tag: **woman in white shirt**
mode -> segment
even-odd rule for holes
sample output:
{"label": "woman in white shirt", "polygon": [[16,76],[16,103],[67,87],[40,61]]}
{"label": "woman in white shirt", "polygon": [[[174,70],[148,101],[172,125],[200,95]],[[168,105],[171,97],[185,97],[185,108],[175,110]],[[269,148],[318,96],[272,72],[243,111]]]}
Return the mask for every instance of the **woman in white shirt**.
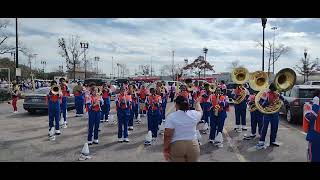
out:
{"label": "woman in white shirt", "polygon": [[188,110],[188,99],[182,96],[178,96],[175,100],[175,104],[177,111],[170,114],[167,118],[165,123],[164,142],[164,147],[163,151],[165,160],[173,162],[194,162],[198,161],[200,154],[200,150],[197,138],[197,132],[196,128],[198,123],[201,119],[202,115],[202,110],[199,101],[199,97],[196,102],[195,110]]}

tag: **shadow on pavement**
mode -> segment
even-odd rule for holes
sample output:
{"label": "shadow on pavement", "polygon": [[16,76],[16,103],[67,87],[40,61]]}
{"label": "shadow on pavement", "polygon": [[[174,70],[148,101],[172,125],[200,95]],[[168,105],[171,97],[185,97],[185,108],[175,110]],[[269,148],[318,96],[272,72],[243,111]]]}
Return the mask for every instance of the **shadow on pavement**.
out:
{"label": "shadow on pavement", "polygon": [[82,144],[80,145],[67,148],[60,149],[52,151],[45,152],[40,155],[40,157],[52,156],[56,156],[63,155],[71,151],[75,150],[79,151],[79,155],[82,149],[83,145]]}
{"label": "shadow on pavement", "polygon": [[200,155],[209,154],[210,154],[214,151],[218,150],[219,148],[208,142],[209,143],[204,144],[200,146]]}
{"label": "shadow on pavement", "polygon": [[[89,146],[90,152],[94,152],[93,153],[97,152],[101,150],[103,150],[112,146],[116,144],[118,144],[118,142],[116,141],[106,144],[100,145],[95,145]],[[81,152],[81,149],[80,150]]]}
{"label": "shadow on pavement", "polygon": [[117,150],[124,150],[136,148],[141,145],[143,145],[144,141],[144,140],[140,141],[133,143],[128,142],[130,143],[121,143],[122,145],[114,149]]}

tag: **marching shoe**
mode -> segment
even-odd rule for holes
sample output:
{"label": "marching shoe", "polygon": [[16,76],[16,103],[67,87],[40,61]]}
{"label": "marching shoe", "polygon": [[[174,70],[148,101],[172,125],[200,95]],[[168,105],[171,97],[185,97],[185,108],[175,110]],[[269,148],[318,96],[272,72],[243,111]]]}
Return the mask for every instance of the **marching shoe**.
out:
{"label": "marching shoe", "polygon": [[19,112],[17,111],[12,112],[15,114]]}
{"label": "marching shoe", "polygon": [[80,115],[79,114],[75,114],[75,117],[80,117]]}
{"label": "marching shoe", "polygon": [[124,142],[129,142],[129,139],[128,138],[124,138]]}
{"label": "marching shoe", "polygon": [[100,123],[106,122],[102,119],[101,118]]}
{"label": "marching shoe", "polygon": [[97,140],[93,140],[93,144],[99,144],[98,138]]}
{"label": "marching shoe", "polygon": [[87,145],[92,145],[94,143],[91,141],[86,142],[89,144]]}
{"label": "marching shoe", "polygon": [[61,134],[60,130],[55,130],[55,135],[60,135]]}
{"label": "marching shoe", "polygon": [[210,143],[212,143],[213,145],[214,141],[214,140],[210,139],[209,142]]}
{"label": "marching shoe", "polygon": [[122,138],[118,138],[118,142],[121,143],[123,142],[123,139]]}
{"label": "marching shoe", "polygon": [[164,122],[167,120],[163,119],[163,123]]}
{"label": "marching shoe", "polygon": [[105,122],[109,122],[108,118],[107,120],[106,118]]}
{"label": "marching shoe", "polygon": [[266,148],[264,142],[263,141],[259,141],[259,142],[256,146],[257,151],[258,150],[265,149]]}
{"label": "marching shoe", "polygon": [[242,130],[245,131],[247,131],[248,128],[246,126],[242,126]]}
{"label": "marching shoe", "polygon": [[279,147],[280,145],[280,143],[276,142],[272,142],[271,141],[270,146]]}
{"label": "marching shoe", "polygon": [[133,130],[133,126],[129,126],[128,129],[129,130]]}
{"label": "marching shoe", "polygon": [[256,135],[252,134],[249,135],[245,134],[243,139],[246,140],[250,140],[256,137]]}
{"label": "marching shoe", "polygon": [[242,129],[240,125],[236,130],[236,132],[242,132]]}
{"label": "marching shoe", "polygon": [[151,145],[151,142],[150,141],[146,141],[145,140],[144,145]]}
{"label": "marching shoe", "polygon": [[63,125],[63,128],[67,128],[67,122],[65,121]]}

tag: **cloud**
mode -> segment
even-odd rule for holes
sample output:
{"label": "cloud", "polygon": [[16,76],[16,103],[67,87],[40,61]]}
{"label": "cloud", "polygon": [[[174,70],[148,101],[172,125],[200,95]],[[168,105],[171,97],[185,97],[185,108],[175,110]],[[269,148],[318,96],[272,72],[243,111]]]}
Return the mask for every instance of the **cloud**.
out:
{"label": "cloud", "polygon": [[[58,49],[57,38],[62,37],[67,38],[72,35],[79,35],[81,39],[89,42],[88,58],[93,58],[95,55],[100,57],[99,69],[102,69],[105,73],[110,74],[111,72],[112,56],[114,59],[114,69],[116,63],[122,63],[127,64],[131,73],[141,64],[150,64],[151,56],[153,60],[153,65],[158,72],[161,66],[172,62],[172,51],[175,50],[175,63],[183,65],[185,57],[191,61],[203,54],[202,48],[207,46],[208,50],[207,59],[215,65],[216,72],[222,72],[229,71],[229,67],[232,61],[238,60],[251,71],[261,69],[261,47],[257,46],[257,42],[262,40],[262,31],[261,20],[258,18],[179,18],[112,18],[88,19],[78,18],[74,19],[62,18],[23,18],[19,19],[19,39],[36,53],[39,54],[37,58],[39,61],[43,59],[47,61],[47,70],[51,71],[57,69],[64,61],[62,57],[58,55]],[[279,70],[284,67],[294,67],[298,60],[302,56],[304,48],[308,48],[308,51],[313,58],[320,56],[320,26],[319,19],[275,18],[268,18],[265,34],[266,41],[272,41],[274,31],[270,27],[277,26],[275,41],[276,44],[283,44],[291,47],[291,51],[288,55],[284,55],[277,63],[276,70]],[[7,32],[14,35],[15,31],[14,22],[7,29]],[[22,56],[18,58],[23,62],[27,62],[27,58]],[[7,41],[14,45],[14,36]]]}

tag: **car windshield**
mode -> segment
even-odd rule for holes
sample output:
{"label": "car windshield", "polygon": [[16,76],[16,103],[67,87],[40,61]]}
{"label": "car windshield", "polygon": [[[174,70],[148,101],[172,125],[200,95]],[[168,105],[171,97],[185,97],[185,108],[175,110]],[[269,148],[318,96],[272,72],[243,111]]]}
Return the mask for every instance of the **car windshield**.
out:
{"label": "car windshield", "polygon": [[299,97],[302,98],[313,98],[314,93],[316,89],[300,89],[299,92]]}
{"label": "car windshield", "polygon": [[40,88],[36,90],[35,93],[36,94],[48,94],[49,92],[49,88]]}
{"label": "car windshield", "polygon": [[312,82],[312,85],[320,85],[320,82]]}

